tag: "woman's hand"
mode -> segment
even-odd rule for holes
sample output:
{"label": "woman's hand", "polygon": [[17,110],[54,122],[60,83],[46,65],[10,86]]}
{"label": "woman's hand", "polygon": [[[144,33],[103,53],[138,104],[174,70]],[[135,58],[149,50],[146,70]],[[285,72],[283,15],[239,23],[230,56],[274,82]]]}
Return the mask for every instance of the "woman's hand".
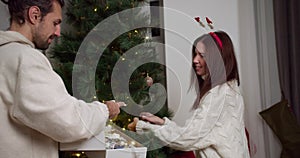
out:
{"label": "woman's hand", "polygon": [[137,122],[140,120],[136,117],[132,120],[134,121],[129,124],[128,123],[128,128],[131,132],[132,131],[136,132],[136,128]]}
{"label": "woman's hand", "polygon": [[149,122],[153,124],[159,125],[163,125],[165,121],[165,120],[160,118],[160,117],[154,115],[148,112],[142,112],[140,115],[141,119],[145,121]]}

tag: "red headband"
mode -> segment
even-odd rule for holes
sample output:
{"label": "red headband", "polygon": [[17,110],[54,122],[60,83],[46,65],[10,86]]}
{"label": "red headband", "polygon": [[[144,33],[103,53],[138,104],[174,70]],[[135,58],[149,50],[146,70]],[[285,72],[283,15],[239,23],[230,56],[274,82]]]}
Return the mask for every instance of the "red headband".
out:
{"label": "red headband", "polygon": [[223,45],[221,39],[213,32],[208,33],[214,38],[221,49],[222,50],[223,49]]}

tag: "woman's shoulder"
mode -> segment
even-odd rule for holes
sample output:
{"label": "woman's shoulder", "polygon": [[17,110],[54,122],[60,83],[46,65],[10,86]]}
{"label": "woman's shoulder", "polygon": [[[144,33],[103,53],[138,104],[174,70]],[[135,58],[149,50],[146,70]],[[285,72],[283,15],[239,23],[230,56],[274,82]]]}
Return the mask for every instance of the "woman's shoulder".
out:
{"label": "woman's shoulder", "polygon": [[234,79],[218,85],[213,88],[209,91],[211,93],[218,94],[226,92],[229,93],[240,93],[240,90],[238,85],[238,81],[235,79]]}

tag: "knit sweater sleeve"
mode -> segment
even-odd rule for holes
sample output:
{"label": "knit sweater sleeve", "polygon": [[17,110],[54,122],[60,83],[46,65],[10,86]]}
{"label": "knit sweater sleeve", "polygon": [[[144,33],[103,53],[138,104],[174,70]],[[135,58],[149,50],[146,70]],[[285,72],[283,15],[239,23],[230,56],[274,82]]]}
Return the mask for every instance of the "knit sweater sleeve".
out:
{"label": "knit sweater sleeve", "polygon": [[174,122],[166,118],[165,119],[165,124],[161,126],[148,123],[143,121],[139,121],[136,128],[138,133],[144,132],[150,130],[160,139],[171,147],[176,149],[183,150],[193,150],[202,149],[207,147],[211,145],[216,141],[213,135],[213,131],[218,125],[219,127],[218,120],[223,110],[225,102],[225,98],[226,94],[225,89],[220,91],[216,89],[217,90],[210,91],[200,103],[199,108],[195,110],[190,118],[186,122],[184,126],[179,126]]}
{"label": "knit sweater sleeve", "polygon": [[53,70],[47,58],[41,53],[37,51],[33,51],[30,49],[29,51],[23,50],[23,54],[18,57],[17,81],[15,91],[15,102],[13,107],[11,108],[10,113],[11,118],[16,121],[40,132],[59,142],[70,142],[89,138],[103,130],[104,130],[109,113],[106,105],[97,101],[89,103],[69,95],[62,80]]}

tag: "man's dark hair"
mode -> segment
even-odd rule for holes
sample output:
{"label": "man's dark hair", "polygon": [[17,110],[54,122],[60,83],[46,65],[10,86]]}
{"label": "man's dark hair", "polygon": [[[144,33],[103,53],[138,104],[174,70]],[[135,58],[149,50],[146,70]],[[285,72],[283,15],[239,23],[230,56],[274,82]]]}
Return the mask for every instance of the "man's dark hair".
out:
{"label": "man's dark hair", "polygon": [[26,10],[32,6],[36,6],[40,8],[42,15],[41,19],[42,18],[50,12],[51,12],[53,8],[52,7],[54,1],[58,1],[62,8],[64,5],[64,0],[0,0],[4,3],[8,5],[9,12],[11,17],[10,22],[11,22],[14,20],[18,21],[19,24],[23,24],[25,22]]}

